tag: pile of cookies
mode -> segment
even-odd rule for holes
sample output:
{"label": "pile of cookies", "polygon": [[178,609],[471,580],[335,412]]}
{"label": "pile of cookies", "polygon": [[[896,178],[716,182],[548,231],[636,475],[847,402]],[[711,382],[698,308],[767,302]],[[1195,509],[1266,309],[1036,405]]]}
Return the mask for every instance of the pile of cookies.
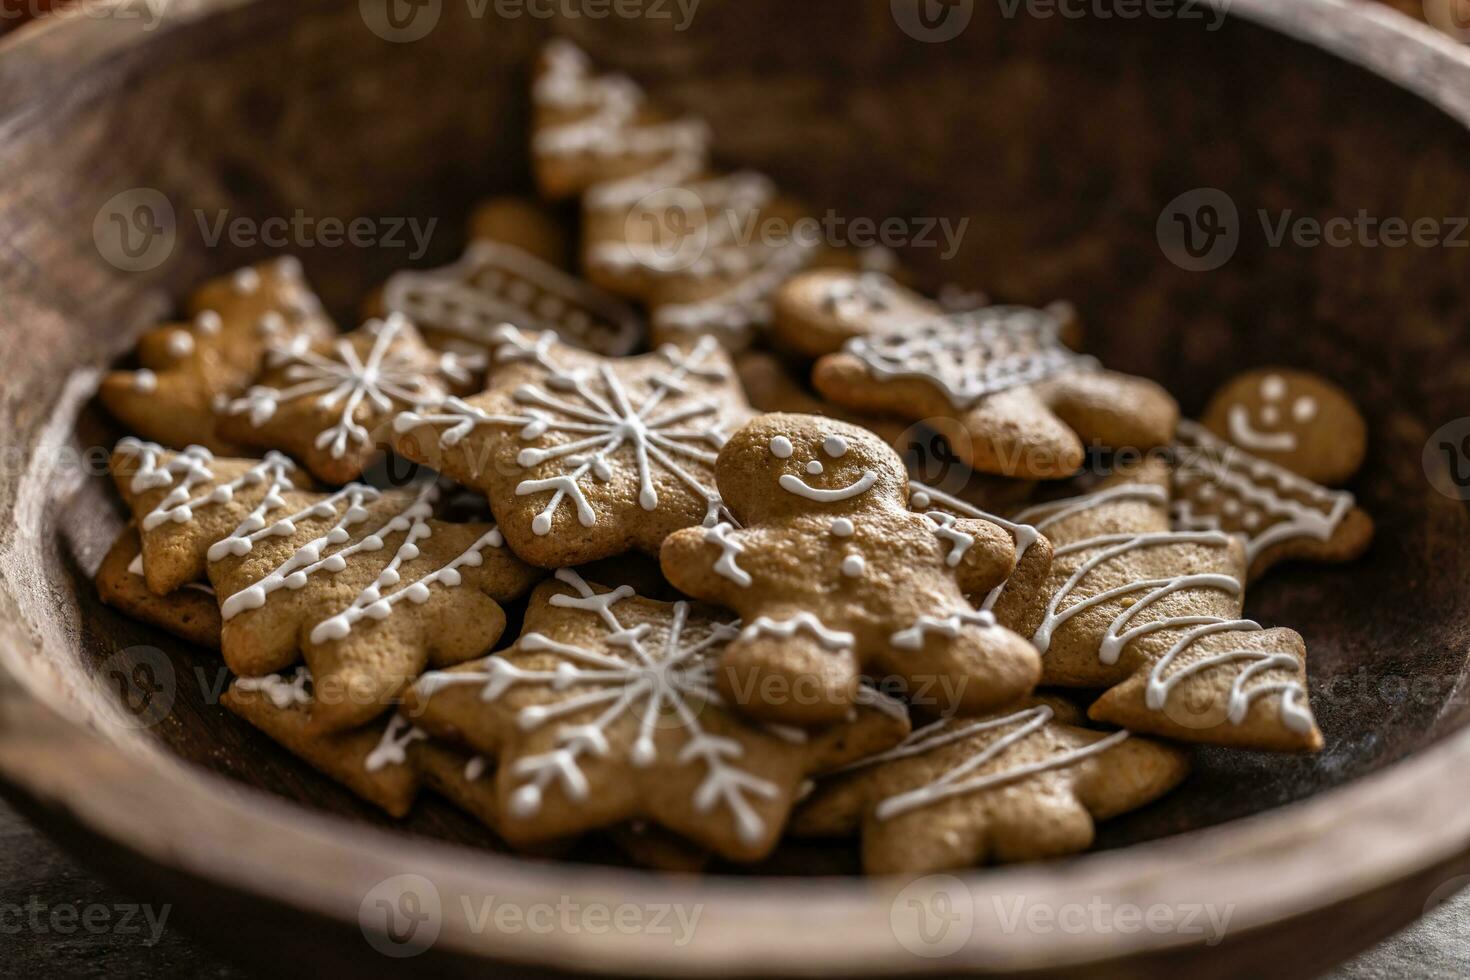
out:
{"label": "pile of cookies", "polygon": [[[291,258],[243,269],[196,292],[187,319],[145,333],[133,368],[108,375],[99,397],[126,429],[110,468],[131,520],[96,576],[106,602],[218,652],[235,676],[223,705],[314,766],[397,817],[426,786],[464,807],[516,848],[545,853],[602,833],[640,862],[667,868],[763,860],[786,834],[859,838],[866,871],[916,872],[1069,854],[1091,846],[1094,822],[1151,802],[1186,778],[1190,744],[1307,753],[1323,745],[1308,701],[1305,641],[1295,632],[1242,617],[1246,587],[1283,559],[1348,560],[1368,546],[1373,524],[1339,485],[1362,464],[1366,437],[1357,409],[1328,381],[1285,369],[1250,373],[1223,389],[1201,423],[1184,421],[1164,388],[1078,354],[1080,324],[1070,307],[974,306],[957,312],[905,286],[892,256],[744,239],[727,231],[753,216],[802,212],[764,176],[715,170],[704,123],[660,112],[627,77],[600,74],[572,45],[556,41],[543,52],[534,83],[533,167],[544,199],[580,201],[579,279],[561,227],[537,201],[494,200],[474,213],[465,256],[448,268],[397,273],[368,299],[365,325],[339,333]],[[943,441],[968,475],[939,487],[915,482],[903,455],[918,434]]]}

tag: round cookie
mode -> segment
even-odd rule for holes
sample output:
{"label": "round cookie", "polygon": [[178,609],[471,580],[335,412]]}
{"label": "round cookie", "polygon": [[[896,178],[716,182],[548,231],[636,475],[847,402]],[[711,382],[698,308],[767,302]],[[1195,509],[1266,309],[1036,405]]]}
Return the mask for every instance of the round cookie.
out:
{"label": "round cookie", "polygon": [[1366,451],[1366,422],[1346,392],[1331,382],[1310,372],[1279,368],[1261,368],[1238,375],[1216,393],[1201,420],[1209,429],[1232,444],[1314,482],[1334,485],[1345,481],[1361,467]]}

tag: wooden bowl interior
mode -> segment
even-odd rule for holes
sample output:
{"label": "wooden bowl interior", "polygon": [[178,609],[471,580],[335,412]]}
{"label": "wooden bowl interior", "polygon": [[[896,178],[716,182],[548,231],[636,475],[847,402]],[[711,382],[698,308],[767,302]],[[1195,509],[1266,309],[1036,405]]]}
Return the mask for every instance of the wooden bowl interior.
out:
{"label": "wooden bowl interior", "polygon": [[[1464,252],[1452,249],[1271,246],[1256,214],[1444,216],[1462,213],[1470,194],[1470,140],[1461,126],[1379,79],[1249,24],[1002,19],[984,4],[959,40],[919,44],[895,29],[887,4],[829,0],[705,0],[687,32],[655,20],[568,21],[557,26],[608,65],[628,70],[658,96],[710,118],[724,164],[762,168],[816,206],[846,216],[970,219],[961,250],[947,263],[932,249],[904,253],[929,280],[979,287],[1008,302],[1074,301],[1083,313],[1090,349],[1112,366],[1162,379],[1192,414],[1231,373],[1265,362],[1309,367],[1343,383],[1370,417],[1371,456],[1353,488],[1380,528],[1371,553],[1355,565],[1279,569],[1252,592],[1248,614],[1299,630],[1309,642],[1312,694],[1328,748],[1310,759],[1204,749],[1189,783],[1158,804],[1104,826],[1100,846],[1112,848],[1272,809],[1369,774],[1461,727],[1470,607],[1470,525],[1465,506],[1432,490],[1419,463],[1428,434],[1461,412],[1470,377]],[[445,4],[439,28],[418,43],[386,44],[362,26],[355,4],[285,0],[242,5],[28,81],[0,72],[3,171],[11,177],[0,207],[7,257],[0,275],[8,373],[3,411],[17,447],[36,444],[73,375],[111,363],[198,280],[274,253],[264,246],[209,245],[195,215],[411,217],[439,222],[422,266],[455,256],[467,207],[483,194],[527,191],[527,70],[547,23],[470,18],[464,4]],[[95,404],[85,403],[72,442],[82,467],[56,466],[50,491],[25,515],[42,529],[31,566],[5,570],[49,591],[68,638],[63,657],[21,679],[38,693],[114,718],[117,694],[101,666],[118,651],[147,645],[165,650],[180,682],[172,715],[147,732],[109,724],[101,729],[130,750],[167,755],[347,818],[392,825],[209,701],[222,670],[215,659],[100,606],[89,579],[123,519],[94,453],[121,434]],[[177,250],[159,270],[128,275],[102,261],[90,237],[94,216],[108,197],[135,186],[160,189],[180,221]],[[1158,249],[1154,225],[1165,202],[1196,186],[1226,190],[1242,213],[1241,247],[1230,263],[1208,274],[1179,270]],[[406,248],[302,250],[308,275],[345,326],[364,292],[409,261]],[[403,829],[478,846],[496,846],[471,820],[427,797]],[[835,873],[855,870],[850,847],[788,845],[757,871]],[[20,464],[7,469],[5,495],[14,501]]]}

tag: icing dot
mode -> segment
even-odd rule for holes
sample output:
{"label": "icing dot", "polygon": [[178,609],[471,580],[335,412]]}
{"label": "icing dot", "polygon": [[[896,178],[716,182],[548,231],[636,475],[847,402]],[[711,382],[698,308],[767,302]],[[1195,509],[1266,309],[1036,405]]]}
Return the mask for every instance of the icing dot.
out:
{"label": "icing dot", "polygon": [[824,451],[830,456],[834,458],[839,458],[847,452],[848,448],[848,443],[841,436],[835,435],[829,435],[824,439],[823,446]]}
{"label": "icing dot", "polygon": [[145,368],[134,373],[132,381],[132,386],[135,391],[142,393],[151,393],[157,389],[157,375],[152,371]]}
{"label": "icing dot", "polygon": [[859,577],[865,572],[865,561],[861,556],[853,554],[843,558],[841,565],[841,571],[844,576],[851,577]]}
{"label": "icing dot", "polygon": [[791,457],[793,450],[793,446],[791,442],[787,437],[778,435],[772,438],[769,444],[769,448],[772,455],[780,459],[785,459]]}
{"label": "icing dot", "polygon": [[806,464],[805,471],[811,475],[817,475],[823,473],[824,467],[820,461],[812,460]]}
{"label": "icing dot", "polygon": [[1260,393],[1263,398],[1273,401],[1281,399],[1285,395],[1286,383],[1281,376],[1273,374],[1263,378],[1260,387]]}
{"label": "icing dot", "polygon": [[222,327],[222,318],[218,312],[211,310],[201,311],[195,318],[194,323],[196,329],[207,335],[217,334]]}
{"label": "icing dot", "polygon": [[166,342],[168,352],[177,357],[185,357],[194,350],[194,340],[190,334],[181,330],[175,330],[169,336]]}
{"label": "icing dot", "polygon": [[910,500],[911,506],[915,508],[922,509],[929,507],[932,502],[931,496],[927,492],[919,491],[912,494]]}
{"label": "icing dot", "polygon": [[1292,413],[1295,420],[1300,423],[1305,423],[1314,418],[1317,412],[1317,403],[1311,396],[1302,396],[1296,400],[1292,409]]}
{"label": "icing dot", "polygon": [[1267,405],[1262,408],[1261,415],[1262,421],[1268,425],[1277,425],[1280,421],[1280,411],[1275,405]]}
{"label": "icing dot", "polygon": [[847,518],[838,518],[833,520],[830,526],[830,533],[838,537],[850,537],[854,532],[854,526],[851,520]]}

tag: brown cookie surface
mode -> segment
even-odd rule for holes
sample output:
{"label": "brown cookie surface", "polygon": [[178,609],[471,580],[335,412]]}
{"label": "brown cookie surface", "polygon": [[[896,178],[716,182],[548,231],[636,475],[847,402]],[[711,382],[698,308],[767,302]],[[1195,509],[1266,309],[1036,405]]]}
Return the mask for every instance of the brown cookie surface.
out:
{"label": "brown cookie surface", "polygon": [[1188,773],[1187,757],[1179,750],[1122,731],[1102,732],[1076,726],[1081,713],[1059,698],[1028,700],[980,717],[941,720],[916,730],[900,746],[856,762],[820,782],[793,818],[793,834],[816,836],[861,834],[864,871],[871,873],[930,873],[984,864],[1053,858],[1086,850],[1094,839],[1094,823],[1144,805],[1173,789]]}
{"label": "brown cookie surface", "polygon": [[183,639],[211,649],[219,649],[222,623],[212,587],[203,582],[189,583],[167,595],[158,595],[149,590],[143,574],[141,543],[136,528],[129,526],[123,530],[106,555],[96,575],[96,585],[103,601],[130,617],[159,627]]}
{"label": "brown cookie surface", "polygon": [[660,555],[666,577],[685,593],[738,610],[746,624],[740,637],[726,649],[717,681],[732,701],[755,716],[804,725],[832,722],[849,710],[863,670],[903,681],[915,697],[934,698],[936,710],[978,711],[1029,693],[1039,674],[1038,655],[1027,642],[966,601],[966,594],[985,594],[1010,575],[1016,560],[1011,535],[993,523],[963,519],[944,525],[908,509],[908,476],[896,453],[873,433],[849,424],[812,416],[768,413],[747,424],[722,448],[716,470],[721,494],[739,523],[687,529],[669,537]]}
{"label": "brown cookie surface", "polygon": [[1200,421],[1218,437],[1259,458],[1275,464],[1315,483],[1341,485],[1359,469],[1366,453],[1367,424],[1347,393],[1331,381],[1306,371],[1269,367],[1248,371],[1227,382],[1212,399]]}
{"label": "brown cookie surface", "polygon": [[852,720],[814,737],[749,721],[730,711],[711,681],[722,650],[737,629],[721,612],[685,602],[665,603],[638,597],[626,586],[609,592],[565,568],[534,592],[521,637],[513,647],[494,657],[426,675],[410,690],[406,709],[422,726],[442,737],[461,741],[494,759],[501,833],[518,846],[646,819],[734,861],[759,860],[773,849],[800,785],[809,776],[895,744],[909,729],[903,713],[864,707]]}
{"label": "brown cookie surface", "polygon": [[794,276],[782,285],[774,299],[774,341],[784,348],[813,358],[838,352],[850,340],[865,335],[900,332],[944,311],[938,304],[902,286],[883,273],[823,268]]}
{"label": "brown cookie surface", "polygon": [[427,465],[486,494],[512,549],[528,562],[548,568],[588,562],[634,550],[656,553],[666,535],[682,527],[716,524],[725,510],[712,473],[719,446],[751,413],[728,356],[707,338],[689,351],[671,347],[637,357],[610,359],[568,347],[549,334],[528,334],[506,325],[498,331],[488,390],[467,400],[451,399],[438,409],[400,415],[395,423],[394,447],[402,456]]}

